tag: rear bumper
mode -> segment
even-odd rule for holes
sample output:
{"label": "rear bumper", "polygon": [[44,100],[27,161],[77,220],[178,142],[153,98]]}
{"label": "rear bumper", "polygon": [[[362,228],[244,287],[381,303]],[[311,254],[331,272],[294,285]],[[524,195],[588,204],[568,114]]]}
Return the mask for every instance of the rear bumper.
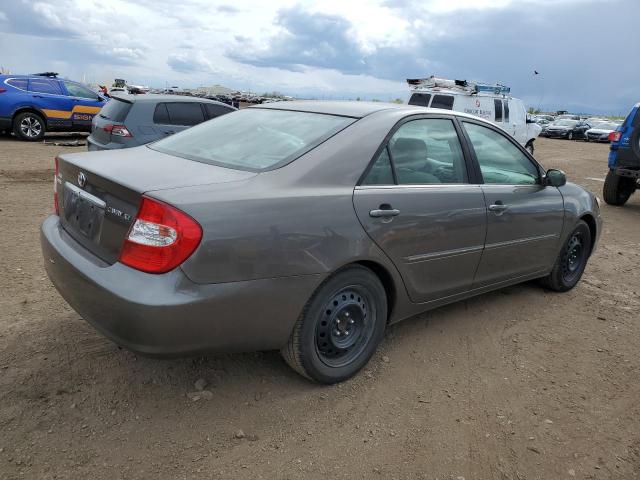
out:
{"label": "rear bumper", "polygon": [[98,330],[119,345],[143,354],[161,356],[181,356],[214,351],[219,352],[266,350],[280,348],[285,344],[304,305],[325,275],[309,275],[206,285],[192,283],[179,268],[162,275],[147,274],[118,263],[107,265],[81,246],[64,231],[57,216],[51,216],[42,223],[41,242],[45,268],[51,281],[70,306]]}
{"label": "rear bumper", "polygon": [[106,144],[96,141],[92,134],[87,139],[87,147],[88,151],[111,150],[126,148],[124,144],[110,142]]}

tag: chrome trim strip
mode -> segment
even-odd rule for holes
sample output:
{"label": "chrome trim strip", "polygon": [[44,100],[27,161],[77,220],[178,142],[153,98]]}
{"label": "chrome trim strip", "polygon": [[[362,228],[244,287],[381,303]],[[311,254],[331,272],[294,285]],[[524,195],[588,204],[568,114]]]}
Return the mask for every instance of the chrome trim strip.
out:
{"label": "chrome trim strip", "polygon": [[70,182],[66,181],[64,186],[72,192],[82,198],[92,203],[97,207],[102,209],[106,209],[106,202],[95,196],[81,189]]}
{"label": "chrome trim strip", "polygon": [[407,257],[403,259],[405,263],[416,263],[438,259],[448,257],[452,257],[474,253],[479,252],[483,250],[483,245],[479,245],[477,246],[467,247],[456,249],[423,254],[414,255]]}
{"label": "chrome trim strip", "polygon": [[393,189],[430,189],[446,187],[450,188],[471,187],[480,187],[480,184],[404,184],[400,185],[359,185],[355,187],[355,190],[362,190]]}
{"label": "chrome trim strip", "polygon": [[558,234],[547,234],[545,235],[522,238],[514,240],[507,241],[501,242],[497,242],[490,244],[485,245],[485,249],[495,249],[514,245],[518,245],[556,238],[560,238]]}

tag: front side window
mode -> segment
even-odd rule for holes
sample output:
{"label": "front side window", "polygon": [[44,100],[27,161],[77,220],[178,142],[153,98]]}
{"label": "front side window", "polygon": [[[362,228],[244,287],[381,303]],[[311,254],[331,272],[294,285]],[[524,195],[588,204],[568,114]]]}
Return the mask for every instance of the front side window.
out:
{"label": "front side window", "polygon": [[431,104],[431,108],[437,108],[449,110],[453,110],[454,101],[454,97],[449,95],[435,95]]}
{"label": "front side window", "polygon": [[271,109],[250,108],[221,116],[154,143],[149,148],[196,161],[225,167],[256,171],[260,171],[286,164],[310,150],[355,121],[353,118],[332,115]]}
{"label": "front side window", "polygon": [[94,100],[98,100],[99,98],[97,94],[89,89],[78,84],[71,82],[65,81],[65,86],[70,96],[89,99]]}
{"label": "front side window", "polygon": [[485,183],[490,184],[528,185],[539,183],[539,170],[529,158],[508,139],[504,135],[486,127],[471,123],[463,122],[464,127],[468,135],[475,153]]}
{"label": "front side window", "polygon": [[58,81],[42,78],[44,79],[29,79],[29,91],[48,94],[58,95],[62,94]]}

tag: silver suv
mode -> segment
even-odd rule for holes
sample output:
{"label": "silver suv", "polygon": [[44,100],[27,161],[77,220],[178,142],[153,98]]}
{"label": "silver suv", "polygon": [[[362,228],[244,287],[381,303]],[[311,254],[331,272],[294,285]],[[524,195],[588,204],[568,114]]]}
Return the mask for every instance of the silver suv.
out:
{"label": "silver suv", "polygon": [[119,149],[139,146],[173,134],[205,121],[236,110],[234,107],[223,103],[202,98],[171,95],[151,95],[124,95],[114,96],[92,120],[91,133],[87,141],[89,151]]}

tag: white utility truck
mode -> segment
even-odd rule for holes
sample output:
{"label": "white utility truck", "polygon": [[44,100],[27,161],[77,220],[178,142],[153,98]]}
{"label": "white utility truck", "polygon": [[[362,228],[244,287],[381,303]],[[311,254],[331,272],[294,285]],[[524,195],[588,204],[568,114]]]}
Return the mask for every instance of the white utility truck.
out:
{"label": "white utility truck", "polygon": [[461,80],[451,80],[433,76],[423,79],[406,79],[411,89],[411,94],[408,104],[412,105],[458,111],[477,116],[492,122],[510,134],[533,155],[534,149],[534,142],[543,128],[528,119],[523,101],[510,95],[510,87],[498,84],[487,84]]}

